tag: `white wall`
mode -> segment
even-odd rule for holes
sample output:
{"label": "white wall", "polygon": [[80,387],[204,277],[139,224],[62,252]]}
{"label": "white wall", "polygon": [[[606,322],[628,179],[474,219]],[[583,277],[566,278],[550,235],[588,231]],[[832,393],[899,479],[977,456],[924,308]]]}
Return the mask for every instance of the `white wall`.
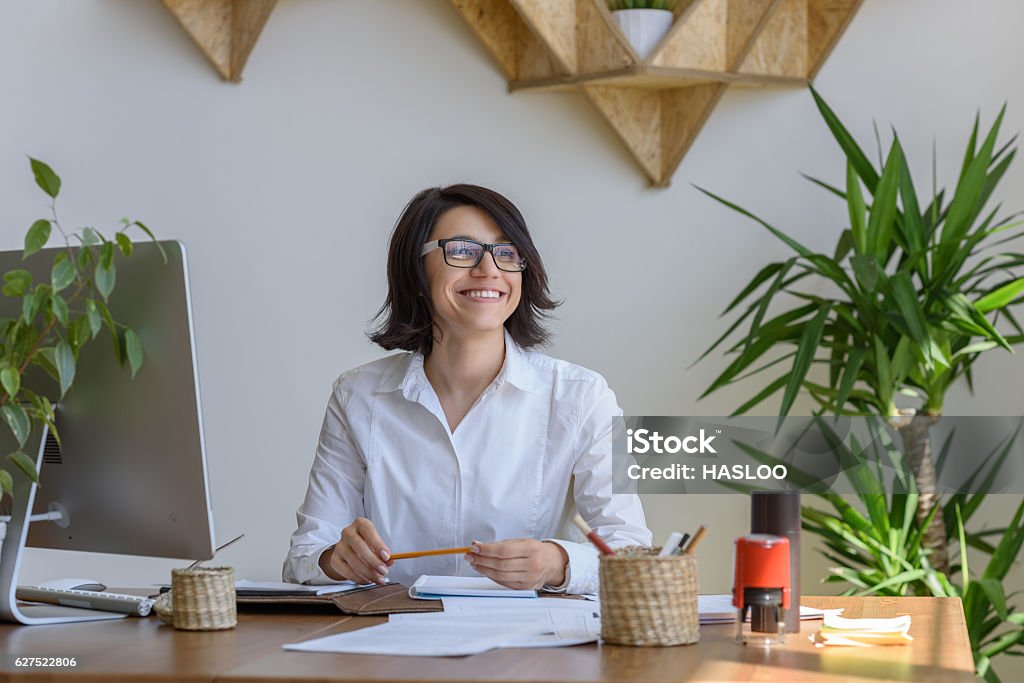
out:
{"label": "white wall", "polygon": [[[274,11],[238,85],[223,83],[157,0],[0,2],[0,248],[19,248],[24,230],[46,207],[30,176],[25,154],[48,161],[65,180],[59,207],[68,224],[110,226],[124,214],[144,220],[163,237],[181,238],[189,245],[213,499],[219,538],[249,534],[219,559],[253,580],[276,578],[302,494],[330,383],[343,370],[381,355],[363,335],[384,294],[384,255],[388,234],[405,201],[425,186],[466,180],[498,188],[523,209],[546,261],[555,294],[564,298],[552,353],[604,372],[627,414],[725,414],[749,395],[749,386],[695,401],[726,361],[717,355],[693,369],[686,368],[725,327],[717,313],[760,266],[787,253],[770,235],[699,194],[689,183],[703,185],[761,213],[812,247],[828,249],[846,220],[843,206],[799,178],[798,170],[839,181],[844,162],[803,89],[739,89],[726,93],[666,190],[651,190],[609,127],[576,94],[507,93],[502,75],[467,26],[443,0],[283,0]],[[1019,76],[1024,5],[1013,0],[966,3],[953,0],[867,0],[819,76],[817,86],[862,142],[872,140],[872,121],[899,129],[919,182],[925,182],[934,137],[944,182],[955,172],[976,109],[988,120],[1009,101],[1005,131],[1024,129],[1024,83]],[[727,591],[732,538],[746,530],[746,502],[736,497],[661,497],[646,500],[654,536],[709,520],[714,528],[702,552],[704,591]],[[994,352],[978,364],[976,398],[958,389],[945,405],[948,414],[1022,414],[1024,366],[1019,357]],[[164,581],[175,562],[61,555],[33,550],[25,570],[41,578],[73,571],[119,585]],[[1020,209],[1024,175],[1020,163],[1005,179],[1001,197]],[[808,552],[805,586],[823,565]],[[655,250],[621,248],[625,240],[656,246]],[[992,520],[1005,519],[1012,500]]]}

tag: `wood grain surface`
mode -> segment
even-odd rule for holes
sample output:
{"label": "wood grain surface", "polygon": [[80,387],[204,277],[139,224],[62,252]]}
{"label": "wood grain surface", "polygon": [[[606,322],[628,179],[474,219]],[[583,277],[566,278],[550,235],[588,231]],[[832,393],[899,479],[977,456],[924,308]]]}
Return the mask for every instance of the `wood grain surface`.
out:
{"label": "wood grain surface", "polygon": [[[240,612],[238,628],[219,632],[181,632],[160,624],[155,618],[49,626],[0,626],[0,681],[262,681],[521,681],[632,681],[650,683],[689,681],[897,681],[966,682],[975,680],[961,602],[953,598],[804,597],[804,604],[824,608],[843,607],[847,617],[888,617],[911,613],[913,644],[903,647],[815,649],[807,639],[821,622],[804,621],[802,634],[789,637],[785,645],[765,650],[734,645],[730,625],[703,626],[700,644],[665,648],[640,648],[593,645],[548,649],[502,649],[470,657],[440,658],[339,655],[283,651],[280,645],[384,622],[383,617],[348,617],[328,611],[279,612],[267,609]],[[13,656],[76,656],[76,669],[34,670],[14,668]]]}

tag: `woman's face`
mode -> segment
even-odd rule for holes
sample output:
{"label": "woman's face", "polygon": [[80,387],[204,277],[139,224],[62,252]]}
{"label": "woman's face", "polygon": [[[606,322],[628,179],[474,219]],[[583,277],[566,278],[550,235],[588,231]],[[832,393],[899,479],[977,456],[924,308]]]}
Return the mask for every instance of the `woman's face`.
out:
{"label": "woman's face", "polygon": [[[434,323],[440,330],[444,339],[448,335],[464,337],[501,331],[505,322],[517,308],[521,297],[522,273],[499,270],[490,252],[484,252],[479,264],[471,268],[460,268],[447,265],[441,249],[436,249],[425,255],[424,267],[435,315]],[[484,244],[506,243],[510,241],[487,213],[475,206],[459,206],[443,212],[427,241],[457,238],[468,238]]]}

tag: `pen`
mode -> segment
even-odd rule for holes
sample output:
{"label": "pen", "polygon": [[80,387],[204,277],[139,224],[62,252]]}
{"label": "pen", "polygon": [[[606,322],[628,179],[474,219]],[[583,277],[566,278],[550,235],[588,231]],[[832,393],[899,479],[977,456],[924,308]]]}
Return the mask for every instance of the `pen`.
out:
{"label": "pen", "polygon": [[607,544],[586,522],[581,515],[577,514],[574,518],[574,522],[584,535],[597,547],[601,554],[608,555],[615,555],[615,551],[610,548]]}
{"label": "pen", "polygon": [[459,547],[452,548],[418,551],[402,553],[398,553],[390,555],[390,559],[394,560],[415,558],[429,556],[452,554],[465,554],[471,552],[471,547]]}
{"label": "pen", "polygon": [[701,525],[683,552],[685,554],[693,554],[696,547],[702,540],[706,532],[707,528],[705,525]]}
{"label": "pen", "polygon": [[689,533],[684,533],[681,539],[678,544],[673,550],[673,555],[682,554],[684,548],[691,537]]}

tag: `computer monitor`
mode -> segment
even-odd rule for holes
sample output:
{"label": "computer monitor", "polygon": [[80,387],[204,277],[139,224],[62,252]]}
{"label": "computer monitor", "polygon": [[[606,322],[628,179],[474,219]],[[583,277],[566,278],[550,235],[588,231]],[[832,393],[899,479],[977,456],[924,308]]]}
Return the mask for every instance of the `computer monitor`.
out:
{"label": "computer monitor", "polygon": [[[116,259],[116,285],[108,304],[115,319],[139,333],[145,353],[144,363],[132,380],[129,368],[118,362],[106,329],[81,349],[73,386],[55,408],[61,446],[50,436],[42,445],[36,432],[26,453],[40,460],[40,487],[29,486],[26,478],[17,473],[12,515],[0,562],[0,578],[15,584],[22,543],[35,547],[183,559],[210,559],[215,545],[207,472],[185,247],[178,241],[160,242],[168,262],[154,243],[137,243],[131,257]],[[46,249],[22,261],[22,251],[0,251],[0,273],[19,267],[32,273],[34,282],[48,281],[56,249]],[[42,372],[25,376],[25,385],[55,401],[58,387]],[[13,599],[14,584],[0,583],[0,605],[8,618],[18,620]],[[29,505],[35,518],[61,513],[58,521],[35,521],[17,529],[18,508]],[[0,318],[20,315],[20,299],[0,296]],[[17,443],[4,425],[0,455],[10,452]]]}

